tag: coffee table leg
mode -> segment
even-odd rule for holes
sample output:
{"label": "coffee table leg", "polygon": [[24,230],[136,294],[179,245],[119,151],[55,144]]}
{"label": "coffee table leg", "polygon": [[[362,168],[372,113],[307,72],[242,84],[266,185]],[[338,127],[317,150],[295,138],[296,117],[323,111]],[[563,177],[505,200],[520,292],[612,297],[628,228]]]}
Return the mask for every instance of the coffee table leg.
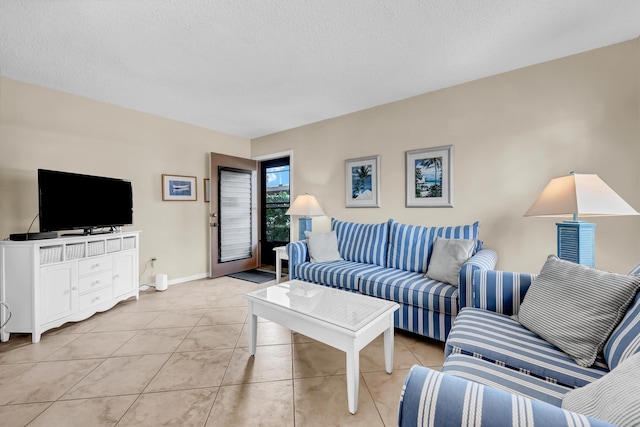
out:
{"label": "coffee table leg", "polygon": [[386,372],[390,374],[393,372],[394,343],[394,330],[393,313],[390,316],[390,326],[384,333],[384,342],[385,364]]}
{"label": "coffee table leg", "polygon": [[354,415],[357,411],[359,388],[359,351],[354,347],[346,352],[346,368],[348,403],[349,412]]}
{"label": "coffee table leg", "polygon": [[250,354],[254,356],[256,352],[257,330],[257,316],[253,314],[253,302],[249,302],[249,320],[248,324],[249,328],[249,340]]}

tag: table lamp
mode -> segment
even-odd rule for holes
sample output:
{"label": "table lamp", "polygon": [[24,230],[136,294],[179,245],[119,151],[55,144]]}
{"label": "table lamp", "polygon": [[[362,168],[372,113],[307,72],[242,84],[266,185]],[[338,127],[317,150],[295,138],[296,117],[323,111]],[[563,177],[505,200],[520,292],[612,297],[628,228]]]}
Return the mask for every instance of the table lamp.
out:
{"label": "table lamp", "polygon": [[579,217],[598,216],[608,216],[639,215],[636,211],[595,174],[578,174],[572,171],[569,175],[552,179],[524,216],[555,217],[569,217],[573,219],[557,223],[557,248],[558,258],[591,267],[595,266],[595,224],[579,221]]}
{"label": "table lamp", "polygon": [[288,215],[293,215],[300,216],[299,221],[299,240],[306,240],[305,231],[312,231],[312,221],[311,216],[324,216],[325,214],[314,196],[304,193],[306,194],[297,196],[295,200],[285,214]]}

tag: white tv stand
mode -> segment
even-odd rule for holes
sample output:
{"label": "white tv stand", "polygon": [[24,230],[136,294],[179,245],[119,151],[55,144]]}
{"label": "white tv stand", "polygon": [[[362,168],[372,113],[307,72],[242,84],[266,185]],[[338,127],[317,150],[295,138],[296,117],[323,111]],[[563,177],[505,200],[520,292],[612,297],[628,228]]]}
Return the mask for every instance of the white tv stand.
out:
{"label": "white tv stand", "polygon": [[[12,316],[0,332],[1,342],[7,341],[12,333],[32,333],[32,343],[39,343],[42,332],[58,327],[67,322],[84,320],[96,313],[108,310],[119,302],[132,297],[139,298],[138,271],[139,231],[106,234],[27,241],[0,241],[0,299],[10,306]],[[9,314],[5,308],[0,305],[0,326],[6,322]]]}

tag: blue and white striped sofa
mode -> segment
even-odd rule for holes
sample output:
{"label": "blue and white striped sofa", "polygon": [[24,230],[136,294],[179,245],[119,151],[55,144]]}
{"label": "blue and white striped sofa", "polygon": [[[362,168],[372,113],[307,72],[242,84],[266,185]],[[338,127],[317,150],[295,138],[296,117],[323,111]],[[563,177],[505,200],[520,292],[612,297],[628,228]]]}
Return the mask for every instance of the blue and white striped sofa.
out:
{"label": "blue and white striped sofa", "polygon": [[490,249],[483,249],[479,240],[475,253],[460,269],[458,287],[424,277],[428,267],[435,237],[465,239],[478,239],[479,222],[470,225],[446,227],[430,227],[402,224],[392,220],[377,224],[363,224],[332,219],[331,228],[336,231],[339,252],[344,261],[310,263],[306,241],[291,242],[287,247],[289,259],[289,279],[296,279],[395,301],[401,306],[395,314],[395,327],[444,341],[460,308],[472,304],[471,281],[474,271],[493,269],[497,261],[497,253]]}
{"label": "blue and white striped sofa", "polygon": [[[635,298],[622,320],[610,336],[595,364],[590,367],[581,367],[566,354],[526,329],[509,316],[517,313],[524,295],[536,275],[523,273],[478,270],[474,273],[472,286],[474,307],[462,309],[447,339],[445,351],[446,360],[440,373],[424,367],[414,366],[405,380],[399,410],[399,425],[446,425],[535,426],[590,426],[610,425],[601,421],[561,409],[563,396],[570,390],[584,386],[604,376],[629,357],[640,352],[640,292]],[[640,274],[640,263],[629,273]]]}

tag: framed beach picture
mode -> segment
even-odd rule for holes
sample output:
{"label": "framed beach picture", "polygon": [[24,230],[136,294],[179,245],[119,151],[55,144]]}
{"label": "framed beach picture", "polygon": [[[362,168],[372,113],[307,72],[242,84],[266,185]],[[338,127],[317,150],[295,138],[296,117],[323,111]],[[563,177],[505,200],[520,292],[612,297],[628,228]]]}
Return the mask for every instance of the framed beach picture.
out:
{"label": "framed beach picture", "polygon": [[162,174],[162,201],[197,201],[197,188],[196,177],[172,175]]}
{"label": "framed beach picture", "polygon": [[406,153],[406,207],[453,207],[453,145],[408,151]]}
{"label": "framed beach picture", "polygon": [[380,155],[365,157],[345,160],[346,172],[346,208],[359,207],[380,207]]}

